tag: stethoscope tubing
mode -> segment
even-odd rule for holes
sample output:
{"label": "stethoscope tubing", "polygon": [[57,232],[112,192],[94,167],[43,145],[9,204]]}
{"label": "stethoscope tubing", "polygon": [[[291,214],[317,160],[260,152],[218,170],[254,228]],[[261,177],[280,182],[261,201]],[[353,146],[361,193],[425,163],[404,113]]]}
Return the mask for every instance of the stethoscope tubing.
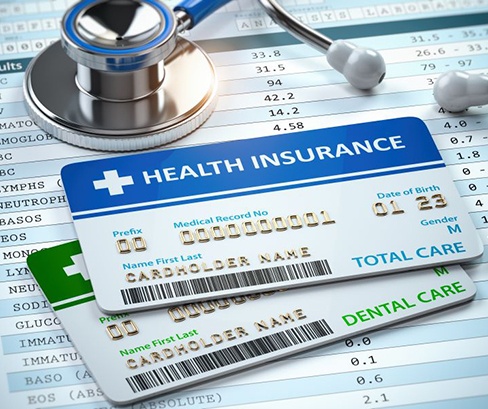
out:
{"label": "stethoscope tubing", "polygon": [[267,14],[270,16],[275,23],[287,31],[299,40],[323,53],[327,51],[332,44],[333,40],[308,26],[297,19],[285,9],[275,0],[258,0]]}
{"label": "stethoscope tubing", "polygon": [[173,9],[176,15],[179,12],[185,12],[190,18],[192,24],[185,28],[189,29],[193,28],[203,20],[221,7],[230,2],[232,0],[183,0]]}
{"label": "stethoscope tubing", "polygon": [[[301,22],[285,9],[275,0],[258,0],[265,11],[273,20],[277,24],[289,32],[303,42],[313,47],[321,52],[326,52],[332,44],[333,40]],[[184,0],[174,8],[175,13],[181,11],[185,12],[190,18],[192,23],[188,28],[189,29],[196,25],[218,9],[229,2],[229,0],[208,1],[196,0]]]}

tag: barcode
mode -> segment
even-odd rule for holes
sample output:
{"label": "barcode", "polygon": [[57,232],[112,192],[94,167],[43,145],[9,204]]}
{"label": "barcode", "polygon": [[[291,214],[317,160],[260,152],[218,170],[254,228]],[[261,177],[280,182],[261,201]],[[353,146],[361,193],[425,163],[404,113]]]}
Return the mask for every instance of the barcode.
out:
{"label": "barcode", "polygon": [[126,380],[134,393],[143,391],[201,374],[257,357],[334,334],[325,320],[321,319],[298,327],[292,328],[235,346],[228,347],[224,349],[152,370],[126,378]]}
{"label": "barcode", "polygon": [[220,291],[273,283],[290,281],[307,278],[329,275],[331,271],[327,260],[316,261],[294,264],[227,274],[213,277],[195,278],[191,280],[168,283],[162,283],[121,290],[121,294],[124,304],[126,305],[193,295],[209,293]]}

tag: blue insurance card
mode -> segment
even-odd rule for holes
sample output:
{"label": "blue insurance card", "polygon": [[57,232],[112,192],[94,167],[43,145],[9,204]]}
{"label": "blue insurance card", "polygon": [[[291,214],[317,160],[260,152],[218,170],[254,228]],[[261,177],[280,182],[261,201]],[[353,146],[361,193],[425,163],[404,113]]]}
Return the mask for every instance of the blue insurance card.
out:
{"label": "blue insurance card", "polygon": [[469,260],[481,255],[483,246],[425,123],[416,118],[401,118],[269,137],[171,149],[71,164],[63,168],[62,177],[76,229],[99,306],[106,312],[138,310],[248,293],[302,286]]}

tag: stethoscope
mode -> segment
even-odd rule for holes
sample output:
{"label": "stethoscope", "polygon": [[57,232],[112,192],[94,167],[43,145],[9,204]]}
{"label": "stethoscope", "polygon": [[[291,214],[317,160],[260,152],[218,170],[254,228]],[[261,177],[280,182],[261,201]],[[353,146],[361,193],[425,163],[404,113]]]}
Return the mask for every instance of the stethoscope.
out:
{"label": "stethoscope", "polygon": [[[179,34],[192,28],[230,0],[184,0],[172,10],[157,0],[82,0],[67,11],[61,23],[61,40],[54,43],[33,59],[26,72],[24,86],[26,104],[29,114],[40,127],[59,139],[81,147],[110,151],[125,151],[145,149],[165,144],[182,137],[202,125],[216,106],[217,82],[214,64],[202,49]],[[365,90],[370,89],[381,83],[385,75],[385,63],[380,54],[372,49],[359,48],[347,41],[339,40],[334,41],[297,20],[274,0],[259,0],[267,14],[279,25],[304,42],[325,53],[330,66],[343,74],[354,87]],[[488,79],[481,78],[478,83],[488,85]]]}

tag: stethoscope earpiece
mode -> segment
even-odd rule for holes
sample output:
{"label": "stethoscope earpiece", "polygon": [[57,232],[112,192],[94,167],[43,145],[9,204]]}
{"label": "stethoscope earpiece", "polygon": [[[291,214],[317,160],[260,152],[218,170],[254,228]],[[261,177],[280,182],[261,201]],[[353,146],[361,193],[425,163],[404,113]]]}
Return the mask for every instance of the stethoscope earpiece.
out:
{"label": "stethoscope earpiece", "polygon": [[343,74],[349,83],[358,89],[367,90],[373,88],[379,84],[385,76],[386,70],[385,63],[381,54],[372,49],[361,48],[347,41],[341,40],[333,40],[298,20],[292,15],[275,0],[258,0],[264,9],[274,22],[300,40],[321,52],[326,54],[327,60],[331,67]]}
{"label": "stethoscope earpiece", "polygon": [[472,74],[460,71],[451,71],[441,75],[436,81],[434,85],[434,98],[440,106],[451,112],[460,112],[472,106],[476,106],[488,104],[488,76],[481,74]]}
{"label": "stethoscope earpiece", "polygon": [[335,69],[343,74],[350,84],[359,89],[366,90],[370,89],[382,82],[386,72],[386,66],[381,54],[374,50],[365,48],[361,48],[349,42],[342,40],[335,40],[330,46],[326,55],[328,63]]}

